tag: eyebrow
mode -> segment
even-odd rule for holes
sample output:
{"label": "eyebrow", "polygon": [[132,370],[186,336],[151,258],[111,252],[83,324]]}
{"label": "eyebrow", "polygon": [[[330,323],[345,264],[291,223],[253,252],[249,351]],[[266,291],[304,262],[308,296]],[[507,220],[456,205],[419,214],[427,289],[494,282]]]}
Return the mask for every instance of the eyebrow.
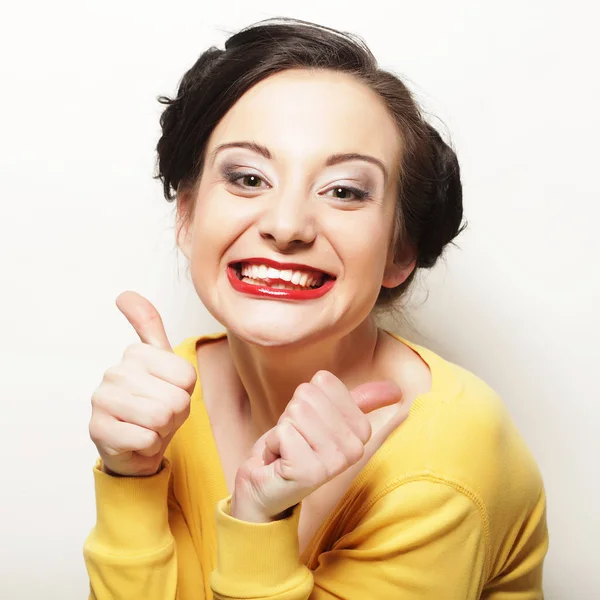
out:
{"label": "eyebrow", "polygon": [[[332,166],[344,162],[354,160],[359,160],[373,164],[380,168],[386,181],[388,177],[388,170],[382,161],[372,156],[358,153],[338,153],[328,156],[325,162],[325,166]],[[231,142],[218,145],[211,153],[210,164],[212,165],[218,152],[227,148],[244,148],[259,154],[267,159],[272,159],[272,155],[268,148],[258,143],[247,141],[241,141],[237,142]]]}

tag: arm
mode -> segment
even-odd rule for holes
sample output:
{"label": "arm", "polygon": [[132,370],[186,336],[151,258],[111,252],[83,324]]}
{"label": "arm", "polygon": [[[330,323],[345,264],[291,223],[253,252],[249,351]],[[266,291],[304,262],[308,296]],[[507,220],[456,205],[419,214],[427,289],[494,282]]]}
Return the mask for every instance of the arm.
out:
{"label": "arm", "polygon": [[[156,475],[149,477],[115,477],[102,472],[98,464],[94,470],[97,512],[97,523],[85,542],[84,557],[90,581],[90,600],[113,600],[117,598],[143,598],[147,600],[175,600],[181,597],[197,597],[198,591],[204,588],[201,570],[197,560],[186,562],[185,575],[178,580],[178,563],[176,550],[181,555],[194,556],[194,552],[189,531],[180,508],[175,499],[169,495],[170,463],[165,460],[163,469]],[[185,595],[187,589],[196,590],[192,595]]]}
{"label": "arm", "polygon": [[[197,380],[196,369],[182,354],[180,346],[173,352],[157,310],[145,299],[130,291],[117,297],[117,305],[136,330],[142,343],[128,346],[120,362],[106,371],[101,383],[92,396],[92,414],[89,430],[101,458],[94,471],[97,514],[97,523],[85,543],[84,555],[90,581],[90,598],[98,600],[137,598],[164,600],[197,596],[202,587],[201,571],[184,517],[173,495],[169,493],[171,466],[165,454],[174,435],[189,415],[191,396]],[[195,592],[188,596],[189,587]]]}
{"label": "arm", "polygon": [[280,600],[323,600],[327,599],[360,600],[367,598],[400,598],[404,600],[472,600],[480,598],[487,572],[487,554],[485,516],[470,497],[444,482],[422,479],[401,484],[380,497],[360,516],[354,529],[335,542],[330,550],[319,555],[317,568],[312,573],[300,562],[297,538],[298,508],[289,519],[272,523],[256,524],[239,521],[227,515],[227,502],[220,503],[217,513],[219,560],[211,581],[216,598],[229,600],[245,598],[276,598]]}
{"label": "arm", "polygon": [[524,522],[518,521],[514,523],[512,529],[506,537],[511,540],[510,547],[504,552],[498,566],[486,588],[484,596],[485,600],[543,600],[542,584],[543,564],[548,548],[548,531],[546,519],[546,499],[544,490],[542,490],[537,501],[525,518]]}

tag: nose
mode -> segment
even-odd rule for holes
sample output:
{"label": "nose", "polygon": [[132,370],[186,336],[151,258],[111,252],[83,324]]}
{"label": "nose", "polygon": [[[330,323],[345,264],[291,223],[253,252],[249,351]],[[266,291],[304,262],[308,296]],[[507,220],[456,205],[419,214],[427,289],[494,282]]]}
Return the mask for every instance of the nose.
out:
{"label": "nose", "polygon": [[302,195],[286,193],[271,198],[261,217],[258,227],[261,237],[269,242],[280,252],[289,252],[312,244],[316,236],[316,222],[311,205],[311,200]]}

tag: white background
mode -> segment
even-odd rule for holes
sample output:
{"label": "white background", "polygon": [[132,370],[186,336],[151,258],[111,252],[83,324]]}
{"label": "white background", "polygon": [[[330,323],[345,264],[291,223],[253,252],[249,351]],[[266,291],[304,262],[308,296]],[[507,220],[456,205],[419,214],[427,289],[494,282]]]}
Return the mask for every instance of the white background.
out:
{"label": "white background", "polygon": [[0,597],[9,600],[86,598],[87,582],[81,547],[95,518],[91,468],[96,452],[87,435],[90,396],[103,374],[135,336],[113,302],[120,290],[134,289],[150,298],[162,313],[173,344],[192,334],[220,329],[199,304],[174,245],[171,205],[162,200],[160,184],[152,179],[160,108],[156,96],[173,93],[182,74],[210,44],[222,45],[228,33],[257,20],[284,14],[362,34],[383,66],[405,76],[428,111],[443,120],[461,159],[469,228],[441,266],[421,280],[410,316],[415,338],[477,373],[500,392],[539,463],[547,486],[551,547],[545,567],[545,589],[548,600],[600,598],[599,508],[599,269],[599,55],[593,3],[507,0],[501,3],[466,1],[362,3],[304,1],[295,8],[281,2],[116,1],[95,2],[56,0],[2,6],[0,46],[0,254],[2,268],[0,378],[1,417],[0,520]]}

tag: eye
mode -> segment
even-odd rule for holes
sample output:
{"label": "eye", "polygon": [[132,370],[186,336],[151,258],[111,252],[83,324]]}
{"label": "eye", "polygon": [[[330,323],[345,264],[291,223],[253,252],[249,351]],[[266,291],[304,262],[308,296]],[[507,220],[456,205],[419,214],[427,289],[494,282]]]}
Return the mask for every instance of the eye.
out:
{"label": "eye", "polygon": [[245,175],[240,179],[242,180],[242,184],[249,187],[260,187],[262,180],[258,177],[254,175]]}
{"label": "eye", "polygon": [[[249,188],[259,189],[262,187],[269,187],[262,178],[255,174],[237,171],[232,171],[227,170],[223,174],[226,180],[235,186],[248,189]],[[266,184],[263,186],[260,184]]]}
{"label": "eye", "polygon": [[358,188],[345,186],[337,186],[328,190],[327,194],[333,193],[332,197],[339,200],[346,201],[363,201],[369,198],[369,192],[362,190]]}

